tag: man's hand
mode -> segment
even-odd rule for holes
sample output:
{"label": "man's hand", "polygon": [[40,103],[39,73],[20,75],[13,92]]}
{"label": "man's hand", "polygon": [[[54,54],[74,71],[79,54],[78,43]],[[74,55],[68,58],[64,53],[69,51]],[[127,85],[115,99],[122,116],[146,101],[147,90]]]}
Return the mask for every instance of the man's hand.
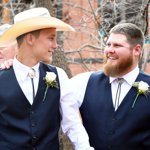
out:
{"label": "man's hand", "polygon": [[0,63],[0,68],[1,70],[8,69],[12,66],[13,62],[13,59],[11,59],[4,61],[1,65]]}

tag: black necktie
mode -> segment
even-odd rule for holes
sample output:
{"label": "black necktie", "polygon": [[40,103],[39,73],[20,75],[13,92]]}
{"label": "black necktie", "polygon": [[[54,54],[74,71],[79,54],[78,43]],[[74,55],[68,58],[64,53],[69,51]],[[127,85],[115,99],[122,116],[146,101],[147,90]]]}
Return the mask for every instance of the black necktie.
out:
{"label": "black necktie", "polygon": [[115,110],[117,109],[119,105],[119,101],[121,92],[121,86],[124,81],[124,79],[123,78],[119,78],[117,79],[118,85],[115,99],[115,106],[114,104]]}
{"label": "black necktie", "polygon": [[33,96],[33,100],[34,102],[35,95],[34,82],[34,80],[33,80],[35,76],[35,70],[32,68],[30,69],[28,74],[31,79],[32,86]]}

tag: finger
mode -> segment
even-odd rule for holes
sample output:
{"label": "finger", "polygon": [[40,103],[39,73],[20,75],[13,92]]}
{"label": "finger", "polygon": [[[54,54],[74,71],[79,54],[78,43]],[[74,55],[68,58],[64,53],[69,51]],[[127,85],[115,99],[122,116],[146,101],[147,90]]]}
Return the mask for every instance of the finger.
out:
{"label": "finger", "polygon": [[9,59],[7,63],[6,67],[9,68],[13,65],[13,59]]}
{"label": "finger", "polygon": [[5,68],[2,69],[8,69],[12,66],[13,62],[13,61],[14,60],[10,59],[6,61],[5,60],[3,64]]}
{"label": "finger", "polygon": [[6,69],[6,66],[3,64],[1,64],[0,68],[2,69],[0,70]]}

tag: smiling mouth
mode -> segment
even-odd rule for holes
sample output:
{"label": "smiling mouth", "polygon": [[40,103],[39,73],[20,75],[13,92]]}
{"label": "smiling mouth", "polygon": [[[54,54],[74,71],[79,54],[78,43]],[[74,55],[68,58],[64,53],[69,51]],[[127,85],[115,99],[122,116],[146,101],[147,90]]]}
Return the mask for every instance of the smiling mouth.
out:
{"label": "smiling mouth", "polygon": [[118,58],[114,57],[107,57],[107,60],[116,60]]}
{"label": "smiling mouth", "polygon": [[114,60],[116,58],[112,57],[109,57],[109,59]]}

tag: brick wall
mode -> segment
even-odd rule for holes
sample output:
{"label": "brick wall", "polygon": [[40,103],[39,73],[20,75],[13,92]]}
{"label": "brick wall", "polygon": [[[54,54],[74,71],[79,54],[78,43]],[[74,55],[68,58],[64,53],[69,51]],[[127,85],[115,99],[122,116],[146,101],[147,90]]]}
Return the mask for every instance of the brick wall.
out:
{"label": "brick wall", "polygon": [[[69,32],[65,33],[65,37],[67,37],[67,40],[65,40],[64,47],[69,65],[70,68],[73,76],[79,73],[89,71],[93,71],[97,70],[102,69],[102,60],[103,54],[101,50],[99,49],[95,49],[91,47],[87,46],[89,45],[97,47],[100,47],[100,39],[98,39],[98,32],[97,27],[95,24],[95,19],[93,15],[92,14],[91,7],[88,0],[62,0],[67,4],[71,4],[69,5],[63,5],[63,18],[66,18],[65,22],[66,21],[74,27],[75,27],[76,31],[75,33],[71,33]],[[91,1],[93,10],[95,11],[98,7],[97,0],[93,0]],[[150,65],[149,63],[143,67],[145,72],[150,73]],[[147,57],[150,47],[150,45],[146,45],[145,48],[145,53],[146,57]],[[150,5],[148,8],[148,18],[150,21]],[[150,36],[150,22],[149,20],[148,29],[148,33]],[[78,51],[79,52],[74,52],[74,51]]]}

